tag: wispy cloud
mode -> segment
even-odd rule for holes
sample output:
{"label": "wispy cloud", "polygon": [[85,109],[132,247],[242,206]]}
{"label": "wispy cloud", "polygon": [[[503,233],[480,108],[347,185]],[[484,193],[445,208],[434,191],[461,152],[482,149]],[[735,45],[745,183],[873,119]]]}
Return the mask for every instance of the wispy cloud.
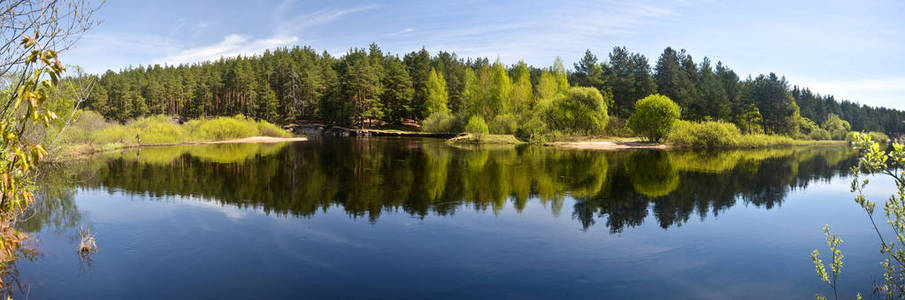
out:
{"label": "wispy cloud", "polygon": [[163,64],[164,63],[173,65],[178,64],[191,63],[217,59],[223,57],[234,57],[240,55],[251,55],[258,54],[267,49],[271,49],[296,43],[299,39],[294,36],[279,36],[279,35],[261,39],[254,39],[246,35],[234,34],[226,35],[223,40],[215,44],[188,49],[176,53],[157,60],[155,63]]}
{"label": "wispy cloud", "polygon": [[[611,43],[624,39],[644,30],[664,26],[684,17],[675,7],[634,3],[593,3],[583,2],[576,6],[554,9],[542,4],[536,7],[526,4],[516,13],[508,13],[483,15],[458,22],[437,24],[433,27],[425,25],[420,27],[416,35],[425,37],[410,41],[420,43],[412,46],[417,47],[424,45],[432,49],[452,50],[463,56],[472,57],[499,57],[505,62],[514,62],[518,59],[526,59],[530,63],[549,63],[558,55],[582,54],[577,49],[608,50]],[[443,18],[457,18],[453,15]]]}
{"label": "wispy cloud", "polygon": [[[294,44],[300,41],[299,35],[304,33],[305,29],[334,22],[350,14],[371,10],[379,7],[379,5],[366,5],[341,9],[323,9],[310,13],[287,18],[280,17],[278,12],[274,15],[280,19],[275,26],[273,35],[266,38],[257,38],[247,35],[234,33],[227,35],[220,41],[214,44],[191,48],[182,50],[174,54],[158,59],[153,63],[179,64],[199,62],[218,59],[222,57],[234,57],[238,55],[251,55],[260,54],[265,50]],[[285,11],[293,3],[284,1],[279,7],[278,11]],[[200,29],[207,27],[207,23],[202,22],[195,28]]]}
{"label": "wispy cloud", "polygon": [[[332,9],[322,9],[306,14],[283,19],[277,22],[274,31],[278,34],[297,34],[303,32],[304,30],[313,26],[325,24],[332,22],[350,14],[376,9],[381,6],[376,4],[366,5],[340,9],[330,8]],[[283,4],[281,9],[285,9],[287,5]]]}

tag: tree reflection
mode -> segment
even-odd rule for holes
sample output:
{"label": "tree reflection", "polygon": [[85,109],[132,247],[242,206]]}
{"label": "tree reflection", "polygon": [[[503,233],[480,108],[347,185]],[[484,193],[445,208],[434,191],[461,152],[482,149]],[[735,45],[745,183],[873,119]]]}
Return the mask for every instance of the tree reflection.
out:
{"label": "tree reflection", "polygon": [[271,215],[308,217],[332,207],[340,207],[352,218],[365,218],[375,223],[384,211],[400,211],[423,218],[432,215],[451,215],[460,209],[500,211],[509,205],[519,212],[535,200],[558,215],[567,199],[572,199],[572,217],[587,229],[602,220],[612,233],[639,225],[651,214],[663,229],[681,225],[694,216],[716,215],[739,201],[768,209],[781,204],[789,190],[806,186],[814,180],[825,180],[843,173],[853,162],[853,153],[841,148],[743,150],[707,152],[650,151],[601,152],[564,150],[532,146],[511,147],[498,149],[458,149],[436,140],[378,138],[374,139],[323,139],[300,143],[271,145],[221,145],[157,148],[121,153],[95,161],[66,166],[67,172],[54,172],[61,176],[82,179],[53,194],[66,201],[47,202],[71,212],[45,214],[26,226],[38,231],[43,224],[73,224],[78,222],[77,209],[73,209],[72,192],[75,186],[150,195],[155,197],[188,196],[235,206],[259,208]]}

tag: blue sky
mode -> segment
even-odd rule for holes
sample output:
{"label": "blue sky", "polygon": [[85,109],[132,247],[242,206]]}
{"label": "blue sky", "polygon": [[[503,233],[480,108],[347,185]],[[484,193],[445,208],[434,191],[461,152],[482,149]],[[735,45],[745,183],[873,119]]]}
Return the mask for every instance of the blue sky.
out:
{"label": "blue sky", "polygon": [[810,87],[814,91],[871,105],[905,108],[905,1],[720,1],[716,0],[634,1],[398,1],[372,2],[342,1],[168,1],[114,1],[106,3],[97,15],[104,23],[85,35],[76,48],[63,56],[67,63],[80,65],[93,74],[133,66],[160,63],[178,64],[260,52],[278,46],[307,45],[339,56],[351,47],[365,47],[372,42],[378,43],[386,52],[403,53],[425,47],[433,53],[439,50],[454,51],[461,57],[480,57],[499,58],[507,65],[522,60],[536,66],[548,66],[559,55],[569,66],[589,49],[603,59],[617,44],[647,55],[652,65],[666,46],[687,49],[697,63],[705,56],[725,62],[742,77],[770,72],[785,75],[791,83]]}

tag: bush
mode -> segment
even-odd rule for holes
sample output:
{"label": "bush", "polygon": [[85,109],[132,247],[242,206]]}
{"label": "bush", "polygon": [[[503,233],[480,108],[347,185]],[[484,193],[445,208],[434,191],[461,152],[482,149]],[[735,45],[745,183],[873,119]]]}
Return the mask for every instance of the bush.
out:
{"label": "bush", "polygon": [[694,147],[727,147],[736,145],[740,134],[739,130],[734,124],[725,122],[715,121],[697,122],[679,121],[674,124],[673,129],[667,138],[668,143],[676,145]]}
{"label": "bush", "polygon": [[887,143],[891,140],[890,139],[885,133],[873,131],[871,131],[866,134],[871,138],[871,140],[881,143]]}
{"label": "bush", "polygon": [[851,127],[849,122],[841,119],[835,114],[829,113],[824,123],[823,128],[828,131],[832,138],[837,140],[841,140],[845,139]]}
{"label": "bush", "polygon": [[115,126],[102,129],[93,133],[91,139],[95,144],[109,144],[116,143],[129,144],[133,144],[136,142],[134,134],[128,135],[126,127],[122,126]]}
{"label": "bush", "polygon": [[141,128],[130,130],[139,132],[140,136],[136,136],[137,142],[140,144],[175,144],[182,143],[187,135],[183,128],[171,121],[166,121],[162,122],[158,121],[154,121],[146,124]]}
{"label": "bush", "polygon": [[826,130],[819,128],[807,135],[807,138],[813,140],[830,140],[832,139],[830,133]]}
{"label": "bush", "polygon": [[257,127],[259,133],[258,134],[262,136],[277,137],[291,137],[292,134],[283,129],[278,126],[268,122],[264,120],[261,120],[256,123]]}
{"label": "bush", "polygon": [[609,116],[608,123],[603,133],[604,135],[608,136],[627,137],[632,136],[633,133],[631,131],[628,127],[625,120],[620,118],[617,116]]}
{"label": "bush", "polygon": [[515,133],[518,127],[518,122],[515,116],[511,114],[503,114],[497,116],[490,122],[489,127],[490,132],[496,134],[511,134]]}
{"label": "bush", "polygon": [[559,95],[554,99],[552,111],[548,116],[547,122],[552,128],[557,130],[585,134],[596,134],[601,132],[606,128],[608,120],[606,101],[601,94],[596,88],[586,87],[571,87],[567,94]]}
{"label": "bush", "polygon": [[465,127],[465,131],[478,137],[481,137],[490,133],[488,127],[484,121],[483,117],[479,116],[472,116]]}
{"label": "bush", "polygon": [[200,141],[209,141],[233,139],[255,136],[259,134],[257,127],[254,122],[240,116],[235,117],[220,117],[208,120],[200,121],[191,133],[191,135],[194,139]]}
{"label": "bush", "polygon": [[109,123],[99,114],[93,111],[82,111],[77,111],[68,128],[61,132],[58,138],[60,143],[65,144],[86,144],[95,142],[93,138],[94,133],[114,125]]}
{"label": "bush", "polygon": [[645,97],[634,104],[635,111],[628,120],[629,126],[635,133],[644,137],[649,141],[654,142],[658,142],[668,135],[674,124],[679,117],[681,112],[679,106],[667,97],[657,94]]}
{"label": "bush", "polygon": [[437,112],[439,113],[434,113],[427,117],[422,123],[422,131],[429,132],[451,132],[455,124],[455,119],[449,114],[445,112]]}
{"label": "bush", "polygon": [[813,142],[800,141],[786,136],[762,134],[750,134],[748,135],[740,135],[736,140],[737,147],[754,148],[776,146],[805,145]]}

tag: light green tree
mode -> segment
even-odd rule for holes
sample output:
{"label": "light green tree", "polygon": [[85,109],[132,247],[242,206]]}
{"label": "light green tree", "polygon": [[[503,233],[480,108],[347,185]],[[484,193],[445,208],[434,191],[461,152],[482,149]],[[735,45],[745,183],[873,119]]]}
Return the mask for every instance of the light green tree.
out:
{"label": "light green tree", "polygon": [[511,80],[505,67],[497,60],[492,66],[491,71],[489,93],[488,102],[490,115],[484,114],[488,119],[492,119],[498,115],[500,115],[508,113],[510,108],[510,99],[512,87]]}
{"label": "light green tree", "polygon": [[448,100],[448,93],[445,79],[442,74],[431,68],[428,78],[427,85],[427,99],[425,103],[425,115],[429,116],[433,114],[442,113],[449,113],[449,110],[447,106]]}
{"label": "light green tree", "polygon": [[561,93],[563,94],[568,93],[570,85],[568,81],[568,76],[562,61],[561,57],[556,57],[554,61],[553,70],[553,74],[556,80],[557,86],[557,93]]}
{"label": "light green tree", "polygon": [[548,122],[552,127],[561,131],[589,135],[598,133],[604,130],[607,124],[608,119],[606,101],[597,89],[590,87],[572,87],[566,95],[559,95],[554,99],[553,108],[549,115]]}
{"label": "light green tree", "polygon": [[669,134],[674,124],[679,118],[681,111],[680,107],[666,96],[655,94],[646,97],[636,102],[634,106],[635,111],[628,120],[629,127],[636,133],[644,137],[649,141],[654,142],[658,142]]}
{"label": "light green tree", "polygon": [[832,139],[839,140],[845,139],[847,133],[851,130],[851,126],[849,122],[841,119],[837,114],[829,113],[827,118],[823,124],[823,128],[829,132]]}
{"label": "light green tree", "polygon": [[551,101],[557,93],[558,86],[555,78],[551,72],[544,71],[541,75],[535,88],[535,93],[536,101],[546,100]]}
{"label": "light green tree", "polygon": [[484,120],[481,116],[472,116],[465,127],[465,131],[474,135],[479,138],[483,137],[489,133],[489,129]]}
{"label": "light green tree", "polygon": [[530,76],[530,72],[525,61],[520,61],[516,67],[514,77],[514,83],[512,87],[511,104],[511,112],[519,116],[523,116],[528,113],[534,97]]}

